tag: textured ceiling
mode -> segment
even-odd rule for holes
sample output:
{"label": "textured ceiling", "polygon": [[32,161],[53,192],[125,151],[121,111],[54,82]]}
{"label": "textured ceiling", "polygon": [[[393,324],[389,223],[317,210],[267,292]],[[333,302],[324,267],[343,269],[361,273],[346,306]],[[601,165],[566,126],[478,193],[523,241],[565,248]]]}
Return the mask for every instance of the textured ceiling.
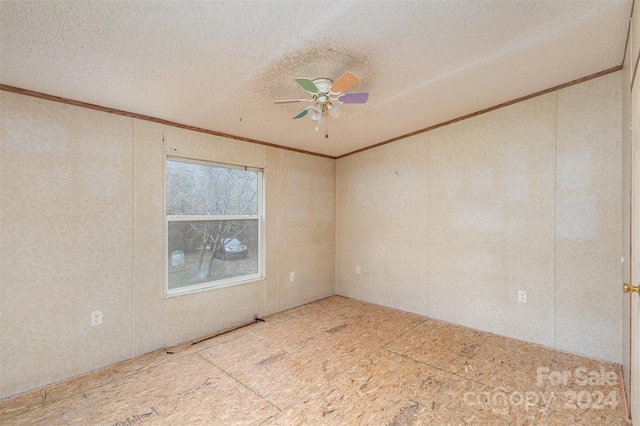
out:
{"label": "textured ceiling", "polygon": [[[168,120],[183,124],[312,152],[337,156],[621,65],[623,60],[632,0],[570,1],[316,1],[310,2],[266,1],[10,1],[0,0],[0,80],[2,84]],[[346,71],[353,71],[361,81],[349,91],[370,91],[367,105],[345,105],[342,117],[329,123],[329,139],[309,118],[291,119],[305,104],[274,105],[273,100],[306,97],[294,77],[336,78]]]}

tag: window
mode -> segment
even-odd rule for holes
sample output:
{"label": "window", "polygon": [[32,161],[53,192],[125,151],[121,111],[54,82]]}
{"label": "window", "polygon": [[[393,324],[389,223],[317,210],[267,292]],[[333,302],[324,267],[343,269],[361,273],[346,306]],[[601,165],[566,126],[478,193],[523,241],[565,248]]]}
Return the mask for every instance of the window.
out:
{"label": "window", "polygon": [[232,284],[262,277],[261,247],[262,235],[261,194],[261,171],[185,161],[177,159],[167,159],[166,164],[167,267],[168,294],[176,294],[205,288]]}

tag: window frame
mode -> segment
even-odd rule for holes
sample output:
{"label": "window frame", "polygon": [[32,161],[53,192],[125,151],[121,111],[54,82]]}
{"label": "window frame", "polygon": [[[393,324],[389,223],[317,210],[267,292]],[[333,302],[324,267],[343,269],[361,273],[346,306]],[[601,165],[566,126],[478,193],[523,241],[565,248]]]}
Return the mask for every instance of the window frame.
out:
{"label": "window frame", "polygon": [[[262,168],[217,162],[165,154],[164,163],[164,272],[165,277],[164,281],[165,297],[169,298],[182,295],[234,286],[262,280],[265,278],[264,227],[264,199],[265,195],[264,176],[264,169]],[[257,272],[240,276],[205,282],[172,289],[169,288],[169,266],[170,262],[169,245],[169,226],[171,222],[210,221],[223,221],[226,220],[257,220],[257,251]],[[168,161],[208,166],[257,172],[257,214],[253,215],[167,215],[167,165]]]}

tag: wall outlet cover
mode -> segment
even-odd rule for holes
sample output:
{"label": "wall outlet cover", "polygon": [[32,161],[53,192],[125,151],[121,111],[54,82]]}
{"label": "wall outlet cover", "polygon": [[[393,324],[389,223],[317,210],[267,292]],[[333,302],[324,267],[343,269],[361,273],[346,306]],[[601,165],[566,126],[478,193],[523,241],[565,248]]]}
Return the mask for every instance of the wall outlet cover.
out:
{"label": "wall outlet cover", "polygon": [[95,326],[103,324],[102,323],[102,311],[92,311],[91,316],[91,326]]}
{"label": "wall outlet cover", "polygon": [[522,290],[519,290],[518,293],[518,302],[523,303],[527,303],[527,292]]}

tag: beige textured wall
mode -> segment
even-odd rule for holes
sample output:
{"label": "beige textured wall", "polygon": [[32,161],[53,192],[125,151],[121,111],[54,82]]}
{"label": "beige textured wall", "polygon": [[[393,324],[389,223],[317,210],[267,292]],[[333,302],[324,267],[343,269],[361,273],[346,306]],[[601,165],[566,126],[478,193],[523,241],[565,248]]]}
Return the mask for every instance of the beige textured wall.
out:
{"label": "beige textured wall", "polygon": [[[336,161],[337,163],[337,293],[568,351],[621,363],[621,321],[619,288],[621,273],[621,72],[615,73]],[[517,303],[517,290],[527,290],[528,304]],[[355,274],[355,266],[361,266],[361,274]]]}
{"label": "beige textured wall", "polygon": [[[423,138],[414,137],[337,160],[338,199],[337,265],[336,290],[339,294],[416,313],[426,314],[427,297],[428,255],[428,189],[427,147]],[[360,266],[360,274],[355,274],[356,266]]]}
{"label": "beige textured wall", "polygon": [[[334,239],[335,161],[198,133],[0,91],[1,146],[0,173],[0,398],[5,397],[193,338],[264,315],[334,294]],[[165,298],[164,229],[164,164],[165,154],[265,168],[266,279],[230,287]],[[103,325],[90,327],[90,311],[103,310]],[[297,273],[298,282],[288,283],[289,271]]]}
{"label": "beige textured wall", "polygon": [[[276,220],[277,232],[278,257],[277,292],[279,309],[287,309],[334,294],[335,260],[335,159],[323,159],[289,151],[278,150],[278,175],[277,179],[279,187],[277,205],[280,206]],[[295,281],[290,281],[290,272],[295,272]],[[332,176],[333,180],[326,178]]]}
{"label": "beige textured wall", "polygon": [[622,316],[620,310],[623,295],[620,289],[622,278],[621,252],[622,230],[621,148],[622,140],[622,72],[562,90],[558,94],[558,110],[556,164],[556,346],[567,351],[586,354],[622,363]]}
{"label": "beige textured wall", "polygon": [[[125,359],[132,354],[133,198],[133,125],[130,119],[6,93],[1,93],[1,125],[2,133],[0,191],[0,239],[2,246],[0,286],[0,395],[5,396]],[[90,312],[102,309],[105,321],[101,327],[90,327]]]}

